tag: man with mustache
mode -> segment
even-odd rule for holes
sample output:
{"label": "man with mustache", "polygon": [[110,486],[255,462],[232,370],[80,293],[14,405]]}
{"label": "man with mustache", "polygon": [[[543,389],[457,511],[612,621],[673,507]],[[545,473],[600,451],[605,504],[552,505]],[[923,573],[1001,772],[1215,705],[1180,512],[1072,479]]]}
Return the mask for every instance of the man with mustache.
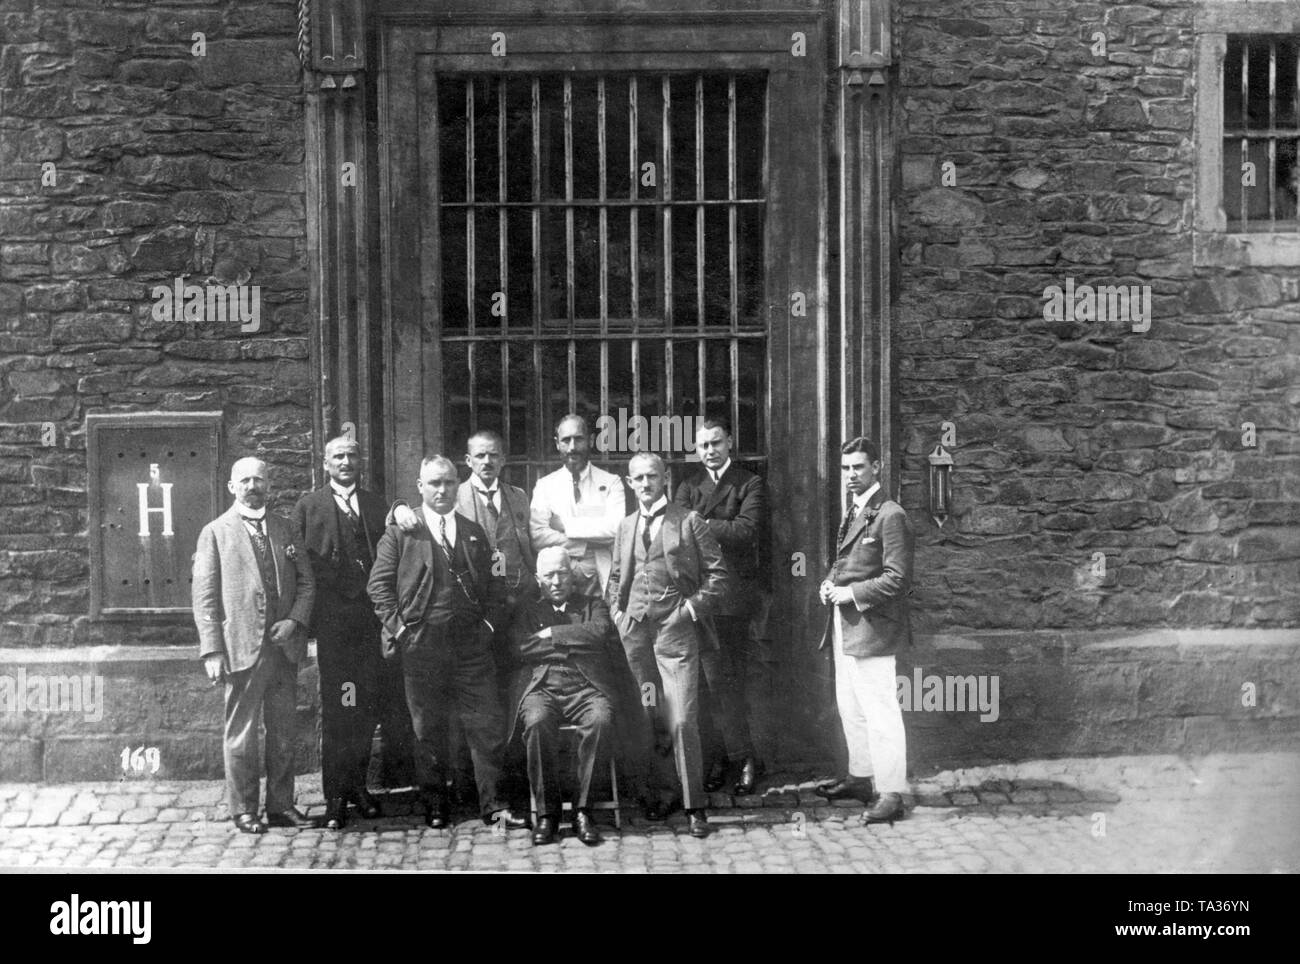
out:
{"label": "man with mustache", "polygon": [[[213,684],[224,682],[223,752],[228,807],[235,825],[242,833],[263,834],[267,827],[311,827],[312,821],[294,807],[293,748],[297,666],[306,656],[306,632],[315,596],[315,582],[311,566],[288,521],[267,511],[270,488],[268,467],[261,460],[249,457],[234,462],[227,486],[235,501],[228,511],[201,529],[193,561],[192,582],[193,610],[205,672]],[[262,768],[259,750],[259,724],[266,725],[266,822],[259,819],[259,787]]]}

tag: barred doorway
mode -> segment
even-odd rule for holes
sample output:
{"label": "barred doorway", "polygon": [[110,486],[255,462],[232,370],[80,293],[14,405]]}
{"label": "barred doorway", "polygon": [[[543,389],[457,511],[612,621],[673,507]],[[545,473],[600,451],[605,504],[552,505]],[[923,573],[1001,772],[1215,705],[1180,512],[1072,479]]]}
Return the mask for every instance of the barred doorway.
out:
{"label": "barred doorway", "polygon": [[[494,428],[508,440],[507,480],[526,489],[559,463],[552,439],[556,420],[570,410],[595,419],[687,419],[724,415],[732,424],[737,459],[766,477],[771,508],[770,638],[779,651],[781,702],[810,713],[820,704],[807,650],[820,629],[815,583],[829,549],[831,345],[828,325],[826,59],[821,18],[816,12],[516,13],[503,19],[475,11],[433,26],[398,17],[380,22],[376,113],[383,340],[383,462],[390,495],[411,496],[421,457],[436,450],[457,457],[474,428]],[[630,450],[649,448],[667,457],[675,484],[694,440],[692,430],[637,441],[620,433],[602,452],[599,424],[590,424],[598,439],[595,462],[622,474]],[[780,712],[769,722],[780,729],[790,717]]]}

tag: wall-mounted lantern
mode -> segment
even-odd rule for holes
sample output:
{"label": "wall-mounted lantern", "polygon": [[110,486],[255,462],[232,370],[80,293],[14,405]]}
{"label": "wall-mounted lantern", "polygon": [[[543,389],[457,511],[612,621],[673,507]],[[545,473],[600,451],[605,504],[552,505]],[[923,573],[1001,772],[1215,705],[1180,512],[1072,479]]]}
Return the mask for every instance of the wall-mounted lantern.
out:
{"label": "wall-mounted lantern", "polygon": [[938,527],[942,528],[950,511],[952,491],[951,478],[953,467],[953,457],[940,443],[929,456],[929,503],[931,515]]}

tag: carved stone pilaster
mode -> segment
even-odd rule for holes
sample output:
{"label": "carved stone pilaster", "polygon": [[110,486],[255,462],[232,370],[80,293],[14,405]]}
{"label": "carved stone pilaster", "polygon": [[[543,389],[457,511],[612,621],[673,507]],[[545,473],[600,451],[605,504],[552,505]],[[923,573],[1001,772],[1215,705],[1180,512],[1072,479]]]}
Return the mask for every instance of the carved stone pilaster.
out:
{"label": "carved stone pilaster", "polygon": [[[317,388],[314,427],[316,451],[321,453],[325,441],[352,428],[374,477],[381,448],[372,403],[371,363],[373,355],[369,277],[369,205],[375,176],[366,140],[367,91],[363,80],[366,67],[366,18],[363,0],[301,0],[299,7],[299,55],[303,62],[306,99],[307,181],[307,216],[310,278],[309,295],[313,371]],[[321,467],[316,461],[316,482],[321,482]]]}
{"label": "carved stone pilaster", "polygon": [[897,468],[892,429],[892,361],[890,347],[895,269],[895,248],[892,215],[895,150],[892,122],[892,101],[895,78],[892,49],[892,0],[837,0],[836,70],[838,74],[837,147],[840,258],[839,265],[839,363],[841,399],[840,438],[866,434],[876,439],[881,449],[883,485],[888,493],[897,492]]}

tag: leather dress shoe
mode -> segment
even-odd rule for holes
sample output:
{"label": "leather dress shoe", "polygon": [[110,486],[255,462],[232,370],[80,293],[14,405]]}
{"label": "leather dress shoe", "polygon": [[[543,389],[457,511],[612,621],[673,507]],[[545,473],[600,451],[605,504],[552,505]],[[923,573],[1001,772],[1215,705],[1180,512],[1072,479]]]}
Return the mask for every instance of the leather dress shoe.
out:
{"label": "leather dress shoe", "polygon": [[895,820],[904,818],[905,814],[901,794],[897,793],[883,793],[872,807],[867,810],[864,815],[864,822],[869,824],[887,822],[892,824]]}
{"label": "leather dress shoe", "polygon": [[710,830],[708,826],[706,812],[701,809],[687,811],[688,821],[688,831],[690,836],[697,838],[703,838],[709,835]]}
{"label": "leather dress shoe", "polygon": [[483,817],[485,825],[492,826],[498,823],[507,830],[527,829],[530,825],[529,819],[524,816],[517,816],[509,809],[501,809]]}
{"label": "leather dress shoe", "polygon": [[449,811],[447,801],[443,799],[424,799],[423,804],[425,824],[432,829],[443,829],[447,827],[449,822]]}
{"label": "leather dress shoe", "polygon": [[556,839],[558,818],[550,815],[540,815],[536,827],[532,833],[532,843],[539,846],[554,843]]}
{"label": "leather dress shoe", "polygon": [[765,769],[762,763],[753,757],[746,757],[742,765],[740,775],[732,789],[733,795],[741,796],[754,794],[758,781],[764,773]]}
{"label": "leather dress shoe", "polygon": [[342,797],[332,798],[328,800],[322,826],[326,829],[333,830],[341,830],[346,824],[346,802]]}
{"label": "leather dress shoe", "polygon": [[658,822],[666,819],[668,814],[668,808],[665,804],[656,802],[645,803],[644,810],[644,815],[647,820]]}
{"label": "leather dress shoe", "polygon": [[316,826],[316,822],[295,808],[291,807],[280,812],[268,813],[266,817],[266,824],[271,827],[282,828],[310,828]]}
{"label": "leather dress shoe", "polygon": [[831,800],[842,799],[856,799],[864,803],[870,804],[875,795],[872,777],[858,778],[849,776],[829,786],[820,788],[817,792]]}
{"label": "leather dress shoe", "polygon": [[377,800],[363,788],[358,790],[350,797],[356,808],[358,815],[365,819],[376,819],[382,816],[382,811]]}
{"label": "leather dress shoe", "polygon": [[721,790],[725,784],[727,779],[729,764],[726,758],[722,758],[711,765],[703,783],[703,790],[708,793],[713,793]]}
{"label": "leather dress shoe", "polygon": [[240,832],[250,834],[264,834],[266,831],[266,825],[258,819],[257,814],[253,813],[242,813],[237,815],[233,818],[233,822]]}
{"label": "leather dress shoe", "polygon": [[588,846],[595,846],[601,842],[601,836],[595,825],[590,813],[584,810],[578,810],[574,816],[573,827],[575,835],[580,842]]}

